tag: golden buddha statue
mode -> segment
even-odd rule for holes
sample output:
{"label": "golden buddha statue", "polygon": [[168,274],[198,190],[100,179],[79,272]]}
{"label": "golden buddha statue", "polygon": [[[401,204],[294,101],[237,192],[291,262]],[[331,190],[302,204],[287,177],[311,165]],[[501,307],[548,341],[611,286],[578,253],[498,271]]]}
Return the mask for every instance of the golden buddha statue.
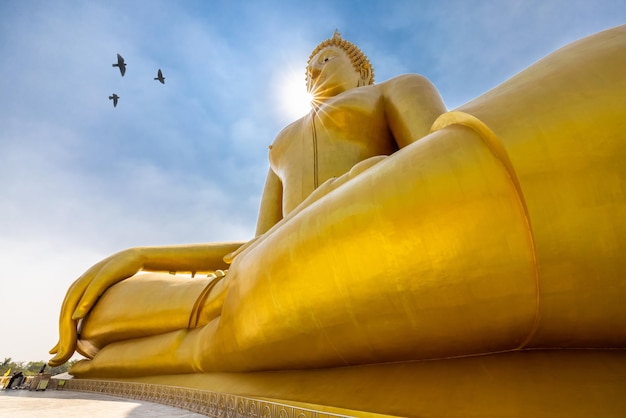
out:
{"label": "golden buddha statue", "polygon": [[[313,50],[307,66],[307,87],[314,97],[312,112],[283,129],[269,148],[270,167],[262,197],[256,237],[250,241],[124,250],[96,264],[71,286],[62,307],[59,339],[51,365],[63,363],[77,350],[91,359],[76,363],[70,372],[77,377],[118,377],[197,373],[316,369],[455,358],[544,349],[626,349],[626,223],[626,27],[622,26],[581,40],[556,51],[499,86],[454,111],[447,112],[434,85],[420,75],[403,75],[374,85],[371,64],[359,49],[336,34]],[[205,273],[192,279],[167,272]]]}
{"label": "golden buddha statue", "polygon": [[[319,197],[339,177],[367,166],[428,134],[431,124],[446,110],[439,94],[429,81],[419,75],[406,75],[374,86],[372,68],[366,56],[353,44],[343,39],[336,31],[332,38],[321,43],[311,54],[307,67],[307,87],[314,99],[311,113],[285,128],[270,147],[270,168],[263,193],[257,228],[257,239],[272,234],[267,231],[308,205],[304,200],[316,189]],[[226,294],[237,269],[232,266],[226,275],[211,273],[229,267],[222,259],[243,244],[238,242],[155,248],[137,248],[124,251],[95,265],[72,286],[64,303],[61,321],[61,340],[51,364],[63,363],[73,353],[76,340],[76,320],[83,318],[78,350],[90,358],[103,346],[115,341],[160,334],[160,338],[179,338],[178,331],[189,332],[190,327],[196,329],[219,319]],[[210,277],[189,279],[165,274],[138,275],[110,288],[86,318],[96,299],[110,286],[141,271],[211,272]],[[167,362],[175,370],[194,371],[185,366]],[[164,372],[151,364],[150,370]],[[72,373],[81,374],[77,365]],[[175,332],[169,336],[162,335],[170,331]]]}

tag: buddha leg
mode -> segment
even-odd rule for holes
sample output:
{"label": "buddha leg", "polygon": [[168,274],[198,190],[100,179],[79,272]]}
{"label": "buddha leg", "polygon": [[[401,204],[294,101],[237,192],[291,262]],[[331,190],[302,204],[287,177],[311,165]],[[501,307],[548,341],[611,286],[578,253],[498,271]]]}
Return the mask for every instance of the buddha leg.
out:
{"label": "buddha leg", "polygon": [[[168,374],[196,373],[201,371],[195,364],[195,356],[198,351],[197,343],[201,341],[197,336],[200,330],[199,328],[194,330],[184,329],[146,337],[114,342],[103,347],[92,360],[83,360],[76,363],[70,368],[70,374],[79,377],[114,377],[119,378],[139,376]],[[203,326],[204,330],[213,329],[217,324],[217,319]]]}
{"label": "buddha leg", "polygon": [[[542,306],[540,323],[530,347],[547,347],[561,344],[564,339],[571,345],[594,347],[623,347],[626,312],[619,300],[623,297],[625,267],[623,254],[626,247],[626,171],[624,165],[626,158],[626,76],[626,26],[621,26],[577,41],[560,49],[491,91],[461,107],[461,111],[473,114],[491,128],[503,143],[520,180],[532,224],[540,273]],[[588,337],[600,334],[605,338],[592,340]]]}

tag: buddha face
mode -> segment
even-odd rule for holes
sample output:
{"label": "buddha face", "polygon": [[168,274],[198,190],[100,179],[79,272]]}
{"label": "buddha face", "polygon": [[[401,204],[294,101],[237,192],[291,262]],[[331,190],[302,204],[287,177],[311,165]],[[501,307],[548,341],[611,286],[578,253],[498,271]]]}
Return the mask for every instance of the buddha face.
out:
{"label": "buddha face", "polygon": [[335,96],[347,90],[358,86],[361,77],[359,72],[355,68],[348,55],[342,48],[334,46],[329,46],[319,51],[311,60],[307,68],[307,90],[317,99],[331,97]]}

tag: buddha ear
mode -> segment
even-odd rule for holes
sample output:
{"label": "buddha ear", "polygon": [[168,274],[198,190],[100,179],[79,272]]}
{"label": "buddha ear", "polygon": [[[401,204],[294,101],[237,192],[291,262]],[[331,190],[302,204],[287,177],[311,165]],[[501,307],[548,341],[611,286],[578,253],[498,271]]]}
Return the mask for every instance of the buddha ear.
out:
{"label": "buddha ear", "polygon": [[363,65],[360,70],[360,77],[358,82],[357,87],[365,86],[371,84],[372,84],[372,79],[373,75],[372,73],[372,69],[370,65]]}

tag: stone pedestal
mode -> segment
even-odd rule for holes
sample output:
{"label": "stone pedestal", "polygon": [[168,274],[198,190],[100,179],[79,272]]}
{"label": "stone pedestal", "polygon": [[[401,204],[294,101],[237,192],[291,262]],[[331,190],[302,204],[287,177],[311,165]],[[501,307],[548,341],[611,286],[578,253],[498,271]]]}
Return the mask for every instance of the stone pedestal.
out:
{"label": "stone pedestal", "polygon": [[314,417],[352,416],[363,417],[447,417],[451,418],[554,417],[626,416],[626,398],[622,395],[626,384],[626,350],[530,350],[459,358],[326,369],[271,372],[191,374],[111,380],[71,379],[65,383],[65,390],[91,391],[167,404],[210,416]]}

